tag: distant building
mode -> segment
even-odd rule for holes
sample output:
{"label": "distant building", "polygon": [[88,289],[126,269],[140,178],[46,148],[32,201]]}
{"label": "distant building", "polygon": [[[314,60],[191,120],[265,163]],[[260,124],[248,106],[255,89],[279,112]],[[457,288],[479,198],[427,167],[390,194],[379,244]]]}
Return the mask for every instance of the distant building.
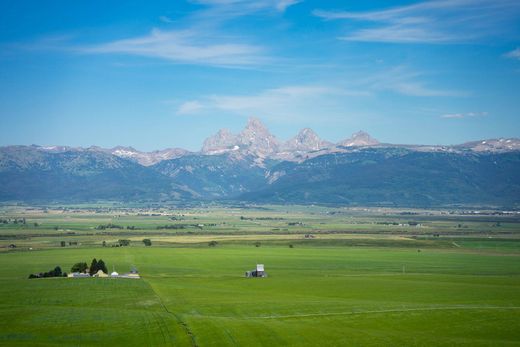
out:
{"label": "distant building", "polygon": [[95,277],[104,278],[109,277],[109,275],[105,273],[101,270],[97,270],[99,271],[92,276]]}
{"label": "distant building", "polygon": [[113,271],[110,276],[113,277],[119,277],[119,274],[115,271]]}
{"label": "distant building", "polygon": [[68,276],[66,277],[73,278],[83,278],[90,277],[90,274],[88,273],[84,273],[75,272],[68,274]]}
{"label": "distant building", "polygon": [[133,266],[130,272],[119,276],[119,277],[123,278],[138,279],[140,278],[140,276],[136,268],[134,267]]}
{"label": "distant building", "polygon": [[256,269],[251,271],[246,271],[245,276],[246,277],[267,277],[267,274],[264,269],[264,264],[257,264],[256,267]]}

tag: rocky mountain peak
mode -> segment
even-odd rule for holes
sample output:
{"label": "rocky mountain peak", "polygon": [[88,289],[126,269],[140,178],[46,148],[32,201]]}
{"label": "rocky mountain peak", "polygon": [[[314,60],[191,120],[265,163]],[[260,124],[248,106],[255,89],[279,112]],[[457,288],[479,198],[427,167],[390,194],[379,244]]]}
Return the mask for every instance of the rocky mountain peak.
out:
{"label": "rocky mountain peak", "polygon": [[217,154],[222,153],[231,149],[236,145],[236,135],[232,134],[229,129],[221,129],[214,135],[209,137],[204,141],[202,149],[202,153],[207,154]]}
{"label": "rocky mountain peak", "polygon": [[371,137],[367,132],[361,130],[351,135],[353,136],[340,142],[339,145],[348,147],[357,146],[369,146],[378,145],[379,141]]}
{"label": "rocky mountain peak", "polygon": [[309,128],[305,128],[300,130],[298,134],[294,137],[287,141],[284,145],[284,150],[289,151],[313,151],[322,149],[322,148],[330,146],[331,144],[325,141],[321,140],[317,134],[313,130]]}
{"label": "rocky mountain peak", "polygon": [[260,156],[264,156],[277,151],[279,147],[279,140],[275,136],[274,137],[260,120],[256,118],[250,118],[246,126],[241,133],[237,136],[238,144],[241,148],[247,149],[250,152]]}
{"label": "rocky mountain peak", "polygon": [[252,131],[265,132],[269,132],[269,131],[265,125],[259,119],[255,117],[250,117],[248,120],[247,124],[245,127],[244,131],[248,130]]}

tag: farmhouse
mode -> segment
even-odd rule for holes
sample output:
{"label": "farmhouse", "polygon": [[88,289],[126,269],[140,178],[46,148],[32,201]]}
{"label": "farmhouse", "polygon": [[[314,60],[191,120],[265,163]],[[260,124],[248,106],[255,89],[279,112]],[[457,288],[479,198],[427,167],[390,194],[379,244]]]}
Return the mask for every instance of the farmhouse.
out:
{"label": "farmhouse", "polygon": [[71,278],[83,278],[90,277],[90,274],[88,273],[73,272],[73,273],[68,274],[68,277]]}
{"label": "farmhouse", "polygon": [[264,268],[264,264],[257,264],[256,267],[256,269],[251,271],[246,271],[245,276],[246,277],[267,277],[267,273],[265,273]]}

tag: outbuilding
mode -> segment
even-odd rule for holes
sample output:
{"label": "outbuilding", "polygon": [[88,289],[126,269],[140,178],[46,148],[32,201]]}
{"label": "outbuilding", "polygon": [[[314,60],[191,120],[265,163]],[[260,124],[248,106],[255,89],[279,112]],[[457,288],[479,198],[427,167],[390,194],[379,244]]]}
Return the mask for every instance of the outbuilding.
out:
{"label": "outbuilding", "polygon": [[95,277],[104,278],[109,277],[108,274],[105,273],[101,270],[97,270],[99,271],[92,276]]}
{"label": "outbuilding", "polygon": [[246,271],[245,276],[246,277],[267,277],[267,274],[264,269],[264,264],[257,264],[256,267],[256,269],[251,271]]}

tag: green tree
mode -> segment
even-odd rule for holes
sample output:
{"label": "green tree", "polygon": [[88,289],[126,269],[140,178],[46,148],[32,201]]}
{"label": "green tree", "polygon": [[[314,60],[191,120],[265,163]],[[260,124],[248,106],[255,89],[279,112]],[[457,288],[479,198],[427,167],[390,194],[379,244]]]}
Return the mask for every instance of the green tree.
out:
{"label": "green tree", "polygon": [[106,265],[102,259],[100,259],[97,263],[97,268],[98,270],[102,270],[104,273],[108,273],[108,271]]}
{"label": "green tree", "polygon": [[97,258],[93,258],[93,259],[90,266],[89,271],[90,275],[91,275],[95,274],[98,270],[98,263],[96,259]]}
{"label": "green tree", "polygon": [[143,242],[145,246],[151,246],[152,244],[151,240],[149,239],[143,239],[142,242]]}
{"label": "green tree", "polygon": [[66,246],[66,242],[65,241],[61,241],[60,244],[61,247],[65,247]]}
{"label": "green tree", "polygon": [[81,262],[73,265],[71,269],[71,272],[85,272],[87,268],[88,267],[86,262]]}
{"label": "green tree", "polygon": [[130,242],[130,240],[125,239],[122,239],[118,240],[119,245],[122,246],[129,246]]}
{"label": "green tree", "polygon": [[217,246],[218,242],[213,240],[214,241],[210,241],[208,244],[208,246],[213,247]]}
{"label": "green tree", "polygon": [[52,272],[53,272],[53,276],[56,277],[61,277],[62,275],[62,271],[60,266],[56,266]]}

